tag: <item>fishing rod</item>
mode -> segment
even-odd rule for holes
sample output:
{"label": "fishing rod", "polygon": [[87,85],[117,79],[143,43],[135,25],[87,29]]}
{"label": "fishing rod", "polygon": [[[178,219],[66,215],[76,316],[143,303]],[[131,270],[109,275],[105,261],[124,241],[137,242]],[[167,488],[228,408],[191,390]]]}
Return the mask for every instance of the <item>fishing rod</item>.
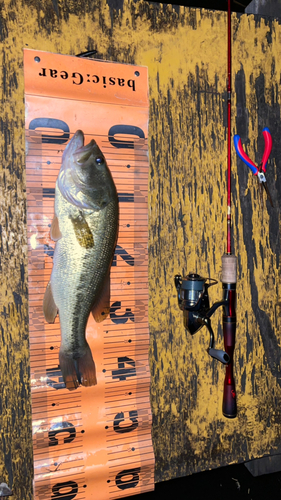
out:
{"label": "fishing rod", "polygon": [[[228,131],[228,159],[227,182],[227,250],[226,254],[222,256],[222,280],[223,297],[221,301],[215,303],[210,307],[208,292],[209,287],[219,283],[211,278],[205,278],[195,273],[190,273],[184,277],[179,274],[175,276],[175,285],[177,292],[178,304],[183,313],[183,320],[184,326],[188,332],[192,335],[196,333],[205,325],[210,333],[210,342],[207,351],[210,356],[219,361],[226,366],[226,370],[224,384],[222,409],[223,415],[227,418],[235,418],[237,413],[235,386],[233,371],[233,357],[235,344],[236,326],[236,290],[237,260],[231,251],[231,89],[231,0],[228,0],[228,81],[227,85]],[[214,348],[214,333],[212,328],[210,319],[213,314],[219,307],[223,307],[223,324],[224,350]]]}
{"label": "fishing rod", "polygon": [[230,360],[226,367],[226,371],[224,383],[223,400],[223,415],[228,418],[235,418],[237,414],[237,408],[235,386],[235,382],[233,372],[233,357],[235,345],[236,329],[236,293],[237,271],[237,260],[236,256],[232,254],[231,247],[231,104],[232,82],[231,74],[232,68],[231,31],[231,0],[228,0],[228,70],[227,93],[228,132],[227,136],[228,148],[227,190],[227,252],[222,258],[222,279],[223,297],[227,304],[223,308],[223,328],[224,344],[225,350],[229,356]]}

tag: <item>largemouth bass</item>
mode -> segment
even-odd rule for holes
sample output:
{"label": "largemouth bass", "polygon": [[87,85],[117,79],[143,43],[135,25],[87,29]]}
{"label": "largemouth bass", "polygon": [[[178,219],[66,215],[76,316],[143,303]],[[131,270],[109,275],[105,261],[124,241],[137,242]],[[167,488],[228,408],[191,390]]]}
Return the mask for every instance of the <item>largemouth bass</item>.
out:
{"label": "largemouth bass", "polygon": [[78,129],[63,153],[62,163],[56,184],[55,197],[55,213],[51,228],[51,238],[56,242],[51,277],[46,289],[43,304],[44,315],[47,322],[53,323],[58,312],[60,321],[61,343],[59,354],[60,367],[66,387],[70,390],[76,389],[78,385],[91,386],[97,384],[95,364],[86,337],[86,326],[91,310],[96,321],[100,322],[109,314],[110,290],[110,269],[117,240],[118,230],[118,198],[115,185],[103,154],[94,140],[84,147],[84,133]]}

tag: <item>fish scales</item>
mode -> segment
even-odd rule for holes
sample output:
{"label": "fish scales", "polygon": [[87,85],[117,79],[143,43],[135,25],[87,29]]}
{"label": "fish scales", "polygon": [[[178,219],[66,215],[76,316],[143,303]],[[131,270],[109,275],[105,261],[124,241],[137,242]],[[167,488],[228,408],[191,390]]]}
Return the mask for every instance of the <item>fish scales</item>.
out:
{"label": "fish scales", "polygon": [[[66,220],[60,218],[66,227],[67,241],[62,238],[57,242],[54,257],[54,269],[52,273],[52,281],[54,285],[52,289],[55,302],[59,306],[62,337],[62,344],[75,353],[74,345],[84,345],[84,336],[79,333],[84,332],[89,315],[93,305],[101,290],[112,256],[112,249],[115,244],[115,240],[112,236],[116,232],[117,226],[116,215],[116,203],[113,202],[99,213],[87,217],[88,225],[95,236],[94,247],[90,249],[85,249],[79,245],[70,221],[66,212]],[[64,281],[64,287],[60,287],[60,281]]]}
{"label": "fish scales", "polygon": [[55,215],[50,234],[56,241],[51,278],[45,293],[43,308],[47,321],[52,322],[54,315],[59,312],[61,333],[60,364],[67,389],[74,389],[79,385],[95,385],[96,381],[95,366],[89,346],[86,339],[86,326],[91,310],[97,322],[103,320],[109,312],[110,300],[109,288],[110,270],[118,232],[118,197],[112,177],[101,152],[94,141],[85,147],[81,147],[81,132],[77,131],[64,153],[61,170],[56,183],[55,206]]}

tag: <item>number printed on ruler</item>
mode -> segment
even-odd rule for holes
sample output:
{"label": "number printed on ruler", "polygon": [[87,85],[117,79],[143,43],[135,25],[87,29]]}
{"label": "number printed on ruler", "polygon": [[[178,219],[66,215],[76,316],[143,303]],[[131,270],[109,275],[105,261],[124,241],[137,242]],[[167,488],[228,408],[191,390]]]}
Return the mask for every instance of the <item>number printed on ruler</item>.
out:
{"label": "number printed on ruler", "polygon": [[[28,257],[31,370],[34,459],[34,487],[35,499],[112,499],[152,490],[154,486],[154,457],[151,438],[150,379],[148,356],[149,341],[148,318],[148,227],[147,216],[148,158],[147,130],[148,122],[147,77],[146,68],[89,60],[25,50],[26,148],[27,209],[29,250]],[[45,322],[42,307],[43,296],[51,273],[55,243],[50,238],[50,227],[54,213],[55,186],[64,149],[78,128],[85,133],[85,145],[94,137],[105,157],[117,188],[119,203],[119,234],[111,269],[111,292],[110,313],[106,320],[98,324],[90,316],[86,330],[87,337],[96,365],[98,383],[93,387],[79,387],[73,391],[66,390],[59,365],[60,327],[58,317],[53,325]],[[118,91],[102,88],[95,95],[87,86],[86,79],[79,93],[75,83],[70,79],[64,95],[56,78],[61,72],[86,74],[90,72],[117,81],[135,82],[125,86],[118,85]],[[44,73],[52,80],[46,87],[42,68],[57,67],[57,73]]]}

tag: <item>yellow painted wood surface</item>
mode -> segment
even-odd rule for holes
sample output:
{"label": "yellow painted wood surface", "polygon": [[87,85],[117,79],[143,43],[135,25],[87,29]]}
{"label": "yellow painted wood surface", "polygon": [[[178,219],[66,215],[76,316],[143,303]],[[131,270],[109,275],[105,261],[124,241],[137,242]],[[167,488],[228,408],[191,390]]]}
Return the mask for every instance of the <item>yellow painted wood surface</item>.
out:
{"label": "yellow painted wood surface", "polygon": [[[208,332],[203,329],[193,339],[184,330],[174,287],[174,274],[196,271],[202,275],[219,279],[226,238],[226,171],[227,167],[226,110],[227,27],[225,13],[175,7],[145,2],[102,0],[97,2],[50,0],[37,1],[2,0],[0,51],[2,80],[1,91],[1,229],[1,333],[0,366],[1,388],[0,479],[12,487],[17,500],[31,498],[32,458],[27,305],[27,265],[24,159],[24,100],[22,53],[24,47],[73,55],[89,49],[97,49],[97,58],[149,66],[150,97],[149,264],[151,351],[153,437],[156,459],[156,482],[231,463],[280,452],[281,392],[280,310],[280,204],[281,196],[280,171],[280,61],[281,25],[276,21],[233,15],[233,109],[232,132],[240,135],[249,155],[258,162],[263,152],[262,127],[269,126],[273,136],[273,148],[267,176],[274,204],[273,210],[265,201],[261,211],[256,181],[247,167],[238,161],[233,150],[233,235],[235,252],[238,257],[237,337],[235,355],[235,373],[238,402],[238,417],[234,420],[223,419],[221,411],[224,368],[207,356]],[[217,312],[212,322],[217,338],[217,347],[223,345],[221,313]],[[211,302],[221,299],[221,285],[210,290]]]}

